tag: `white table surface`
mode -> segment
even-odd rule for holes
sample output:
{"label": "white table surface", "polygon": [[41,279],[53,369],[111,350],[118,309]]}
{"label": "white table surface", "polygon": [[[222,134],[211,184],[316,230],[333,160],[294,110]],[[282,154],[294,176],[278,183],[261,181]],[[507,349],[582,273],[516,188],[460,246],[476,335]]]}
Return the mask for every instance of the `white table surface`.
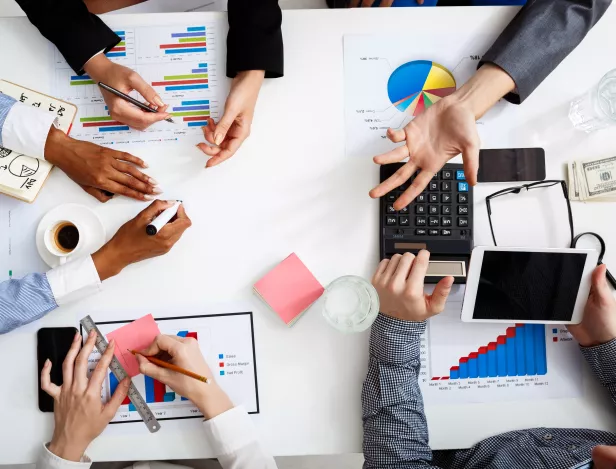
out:
{"label": "white table surface", "polygon": [[[206,158],[197,149],[174,147],[130,147],[130,151],[146,159],[168,197],[182,197],[194,224],[169,255],[127,268],[121,275],[106,282],[103,293],[54,312],[35,325],[0,337],[0,356],[4,357],[0,382],[0,463],[33,462],[41,443],[51,438],[52,416],[37,410],[36,346],[35,333],[38,327],[72,325],[86,313],[103,314],[109,320],[135,318],[150,312],[158,317],[219,311],[238,301],[249,302],[254,310],[261,414],[254,417],[262,441],[276,456],[360,452],[362,438],[360,392],[367,366],[368,333],[344,336],[328,327],[316,307],[290,329],[255,299],[250,288],[274,264],[295,250],[323,284],[348,273],[369,278],[378,261],[378,204],[366,194],[377,181],[378,170],[371,160],[347,160],[344,147],[342,36],[348,34],[404,32],[406,28],[419,28],[429,34],[471,27],[496,36],[518,10],[511,8],[392,9],[341,11],[297,11],[284,13],[285,77],[263,85],[251,136],[234,158],[216,168],[203,170]],[[564,178],[564,164],[568,159],[613,155],[616,149],[613,128],[589,136],[573,131],[565,120],[569,101],[595,83],[605,71],[616,66],[612,46],[616,41],[616,11],[612,8],[578,48],[521,107],[505,107],[519,124],[510,128],[518,146],[542,146],[547,150],[549,178]],[[543,425],[614,429],[614,414],[604,393],[589,381],[586,397],[581,399],[426,408],[433,447],[468,446],[484,437],[512,429]],[[161,431],[150,436],[141,423],[112,426],[93,443],[88,453],[96,460],[180,459],[212,456],[195,420],[165,422]],[[44,91],[49,90],[50,76],[46,43],[24,18],[0,19],[0,58],[2,77]],[[141,209],[141,204],[120,197],[102,206],[73,185],[56,170],[35,205],[41,214],[58,204],[73,201],[95,208],[110,233]],[[616,262],[616,236],[612,204],[573,204],[576,231],[593,230],[604,235],[608,248],[606,263]],[[521,217],[500,216],[500,228],[514,240],[534,239],[535,228],[549,245],[562,246],[567,242],[566,224],[545,228],[523,224]],[[476,189],[475,244],[491,244],[483,197],[503,186],[487,185]],[[122,19],[150,24],[210,18],[217,13],[193,13],[188,16],[142,15]],[[523,199],[528,208],[533,200]]]}

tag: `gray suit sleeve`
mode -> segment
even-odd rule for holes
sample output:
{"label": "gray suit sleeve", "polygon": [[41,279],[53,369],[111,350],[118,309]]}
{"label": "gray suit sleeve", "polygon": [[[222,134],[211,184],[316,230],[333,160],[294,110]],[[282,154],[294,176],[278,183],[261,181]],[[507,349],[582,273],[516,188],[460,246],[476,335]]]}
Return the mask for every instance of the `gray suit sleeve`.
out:
{"label": "gray suit sleeve", "polygon": [[482,59],[480,66],[485,63],[493,63],[505,70],[513,79],[517,87],[517,93],[510,93],[504,98],[515,104],[523,102],[580,42],[603,15],[611,3],[611,0],[529,0],[506,28]]}

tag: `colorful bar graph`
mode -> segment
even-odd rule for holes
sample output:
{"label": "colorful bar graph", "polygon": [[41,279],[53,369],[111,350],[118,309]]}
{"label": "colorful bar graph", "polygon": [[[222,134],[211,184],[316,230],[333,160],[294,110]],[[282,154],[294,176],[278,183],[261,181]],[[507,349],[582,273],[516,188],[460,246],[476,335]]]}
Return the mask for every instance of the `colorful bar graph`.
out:
{"label": "colorful bar graph", "polygon": [[[516,324],[516,326],[507,328],[505,334],[497,337],[495,342],[490,342],[485,346],[480,346],[476,352],[472,352],[467,356],[460,358],[457,365],[451,367],[448,379],[491,378],[510,376],[523,376],[546,375],[548,370],[545,331],[545,326],[541,324]],[[445,378],[432,378],[436,379],[447,379]]]}
{"label": "colorful bar graph", "polygon": [[165,91],[193,90],[196,89],[206,89],[209,87],[208,83],[209,81],[207,73],[201,73],[201,69],[192,69],[192,73],[188,74],[168,75],[163,77],[163,81],[150,82],[153,87],[164,87]]}
{"label": "colorful bar graph", "polygon": [[165,395],[169,393],[166,392],[166,385],[148,376],[145,376],[145,385],[146,403],[156,403],[165,402]]}
{"label": "colorful bar graph", "polygon": [[199,47],[204,47],[206,46],[206,42],[196,42],[192,43],[188,43],[168,44],[160,45],[160,48],[165,50],[168,49],[194,48]]}
{"label": "colorful bar graph", "polygon": [[92,85],[96,83],[91,79],[89,75],[85,75],[77,76],[71,76],[70,79],[70,86],[75,86]]}
{"label": "colorful bar graph", "polygon": [[[109,376],[110,396],[112,396],[115,392],[119,383],[117,379],[113,373],[110,373]],[[128,405],[130,404],[130,400],[128,396],[123,400],[122,405]]]}
{"label": "colorful bar graph", "polygon": [[112,117],[107,114],[106,116],[84,117],[80,118],[80,122],[84,128],[92,127],[97,128],[99,132],[127,131],[131,129],[130,128],[118,121],[114,121]]}

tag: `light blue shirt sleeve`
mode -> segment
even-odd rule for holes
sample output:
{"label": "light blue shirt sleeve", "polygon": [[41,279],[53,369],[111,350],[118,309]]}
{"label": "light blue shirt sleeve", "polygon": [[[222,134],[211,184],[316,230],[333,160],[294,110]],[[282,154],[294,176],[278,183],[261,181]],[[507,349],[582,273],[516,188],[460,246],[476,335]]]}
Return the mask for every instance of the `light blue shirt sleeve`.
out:
{"label": "light blue shirt sleeve", "polygon": [[4,94],[0,93],[0,147],[3,147],[2,136],[2,130],[6,119],[10,110],[16,102],[15,99]]}
{"label": "light blue shirt sleeve", "polygon": [[0,335],[9,332],[14,329],[37,320],[58,307],[56,301],[46,274],[30,274],[18,280],[10,280],[0,283]]}

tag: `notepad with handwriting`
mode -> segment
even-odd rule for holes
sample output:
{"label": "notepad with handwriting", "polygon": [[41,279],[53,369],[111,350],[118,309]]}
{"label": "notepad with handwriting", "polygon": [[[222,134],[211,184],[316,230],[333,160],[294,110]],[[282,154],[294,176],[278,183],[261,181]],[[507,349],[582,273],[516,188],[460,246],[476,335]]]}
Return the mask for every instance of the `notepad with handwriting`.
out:
{"label": "notepad with handwriting", "polygon": [[[5,194],[30,203],[36,198],[53,167],[50,163],[0,147],[0,193]],[[4,80],[0,80],[0,93],[5,94],[24,104],[32,106],[55,115],[57,119],[58,128],[68,134],[77,112],[77,107],[74,105]]]}
{"label": "notepad with handwriting", "polygon": [[294,252],[279,264],[254,285],[254,290],[268,305],[288,326],[292,326],[302,315],[324,292],[324,288]]}

